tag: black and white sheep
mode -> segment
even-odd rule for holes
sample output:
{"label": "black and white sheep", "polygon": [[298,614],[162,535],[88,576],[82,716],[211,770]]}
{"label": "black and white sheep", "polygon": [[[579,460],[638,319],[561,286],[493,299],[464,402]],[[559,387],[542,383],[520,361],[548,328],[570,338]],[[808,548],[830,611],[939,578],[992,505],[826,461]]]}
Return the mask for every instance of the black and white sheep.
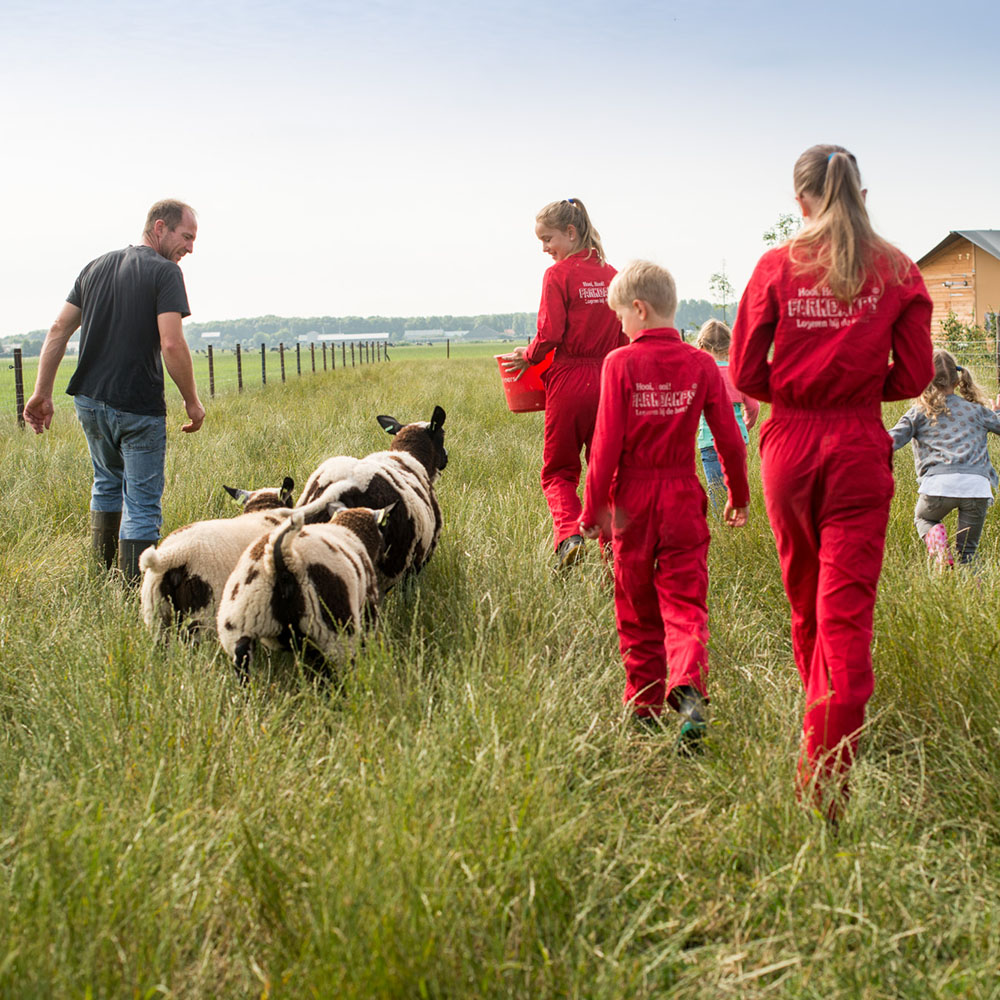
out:
{"label": "black and white sheep", "polygon": [[403,425],[393,417],[381,415],[375,419],[394,438],[390,450],[373,453],[362,459],[339,456],[326,460],[310,476],[296,506],[306,509],[306,523],[321,521],[339,507],[395,508],[385,531],[386,547],[377,565],[383,590],[389,590],[405,573],[418,573],[436,548],[442,525],[442,516],[434,491],[434,482],[447,463],[443,426],[446,411],[436,405],[430,421]]}
{"label": "black and white sheep", "polygon": [[330,522],[306,524],[304,510],[296,510],[290,519],[247,548],[226,583],[217,616],[218,639],[242,676],[247,676],[257,642],[269,649],[297,649],[308,659],[343,661],[350,656],[365,625],[376,620],[380,595],[375,564],[384,546],[383,531],[389,511],[353,508],[336,511]]}
{"label": "black and white sheep", "polygon": [[233,517],[194,522],[177,529],[161,540],[157,547],[146,549],[140,557],[139,567],[143,574],[141,589],[141,604],[143,619],[148,627],[165,635],[173,625],[185,625],[191,638],[214,630],[218,605],[225,583],[244,550],[258,538],[268,533],[291,515],[293,479],[286,476],[281,487],[248,491],[227,487],[223,487],[243,505],[243,513]]}

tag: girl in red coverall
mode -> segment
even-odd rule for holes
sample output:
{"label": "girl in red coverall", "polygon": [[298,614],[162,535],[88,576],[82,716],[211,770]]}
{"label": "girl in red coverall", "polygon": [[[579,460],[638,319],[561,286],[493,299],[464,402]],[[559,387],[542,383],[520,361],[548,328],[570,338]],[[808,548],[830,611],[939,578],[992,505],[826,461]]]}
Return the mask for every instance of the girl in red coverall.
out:
{"label": "girl in red coverall", "polygon": [[599,408],[580,528],[587,537],[613,535],[616,622],[626,675],[625,703],[631,706],[639,724],[655,726],[666,702],[682,716],[679,750],[686,753],[698,747],[706,726],[702,715],[708,666],[707,559],[709,532],[706,520],[706,495],[695,470],[695,439],[703,409],[718,448],[729,493],[724,519],[731,526],[745,525],[749,498],[745,464],[745,448],[722,375],[711,356],[683,342],[674,326],[677,293],[670,273],[649,262],[633,262],[612,281],[609,299],[631,344],[609,354],[603,365]]}
{"label": "girl in red coverall", "polygon": [[803,152],[794,167],[794,186],[806,225],[791,241],[766,253],[758,263],[740,303],[731,346],[730,375],[736,388],[772,406],[759,438],[765,502],[777,544],[785,588],[791,607],[793,652],[807,696],[797,779],[800,795],[825,808],[828,817],[836,821],[846,801],[848,778],[873,681],[871,655],[872,621],[889,508],[894,489],[891,464],[892,442],[882,425],[880,402],[919,396],[933,376],[930,334],[931,303],[916,265],[871,229],[855,157],[839,145],[817,145]]}
{"label": "girl in red coverall", "polygon": [[546,388],[544,439],[541,484],[552,517],[555,552],[560,568],[575,563],[583,551],[583,539],[578,530],[581,508],[578,490],[581,473],[580,449],[585,450],[588,461],[598,405],[601,364],[607,353],[625,342],[618,319],[607,306],[607,288],[616,272],[607,262],[599,237],[580,199],[568,199],[546,205],[536,216],[535,232],[544,250],[555,262],[545,273],[536,336],[527,348],[518,348],[504,359],[507,371],[522,370],[540,361],[554,348],[553,364],[541,375]]}

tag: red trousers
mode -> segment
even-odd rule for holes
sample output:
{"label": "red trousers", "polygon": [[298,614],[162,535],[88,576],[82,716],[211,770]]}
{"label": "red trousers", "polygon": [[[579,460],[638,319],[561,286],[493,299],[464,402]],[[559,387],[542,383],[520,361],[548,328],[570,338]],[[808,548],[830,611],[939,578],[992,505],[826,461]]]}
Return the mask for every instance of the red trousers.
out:
{"label": "red trousers", "polygon": [[553,521],[554,548],[566,537],[578,533],[582,506],[578,492],[581,475],[581,452],[582,448],[588,460],[593,437],[600,393],[600,375],[603,358],[555,360],[545,374],[546,400],[541,484]]}
{"label": "red trousers", "polygon": [[638,715],[659,714],[675,687],[689,685],[705,695],[708,666],[707,589],[707,558],[709,531],[706,521],[706,494],[695,476],[657,477],[620,470],[614,498],[613,539],[616,621],[626,678],[623,702],[632,705]]}
{"label": "red trousers", "polygon": [[785,589],[791,606],[793,652],[807,697],[798,772],[799,793],[825,805],[834,816],[847,796],[847,774],[853,761],[867,702],[873,690],[871,647],[873,614],[889,509],[894,490],[891,467],[892,443],[878,418],[866,412],[784,411],[764,424],[760,446],[765,502],[776,541]]}

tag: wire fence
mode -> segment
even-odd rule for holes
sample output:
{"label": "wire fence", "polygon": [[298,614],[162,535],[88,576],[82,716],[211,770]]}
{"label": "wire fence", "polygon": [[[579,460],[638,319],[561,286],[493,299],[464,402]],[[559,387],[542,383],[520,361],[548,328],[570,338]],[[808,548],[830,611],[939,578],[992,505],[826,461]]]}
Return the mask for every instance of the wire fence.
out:
{"label": "wire fence", "polygon": [[[297,344],[288,349],[283,343],[272,349],[262,342],[259,349],[246,349],[238,344],[234,350],[215,349],[211,344],[205,349],[192,352],[195,377],[201,396],[209,398],[250,388],[280,385],[291,379],[341,369],[389,361],[389,345],[385,340],[366,340]],[[23,407],[33,388],[37,369],[37,358],[24,359],[18,348],[11,359],[4,359],[0,367],[0,421],[12,420],[24,427]],[[64,391],[76,367],[76,358],[66,357],[59,368],[53,394],[55,408],[72,407],[72,400]]]}
{"label": "wire fence", "polygon": [[[362,365],[389,361],[389,344],[384,340],[368,340],[298,343],[289,349],[282,344],[272,348],[263,343],[257,348],[216,349],[212,346],[191,352],[199,393],[209,398],[254,387],[281,385],[290,379]],[[1000,392],[1000,341],[992,336],[971,339],[937,336],[935,346],[949,349],[959,363],[971,370],[977,382],[987,391]],[[23,407],[33,388],[38,358],[23,359],[21,350],[15,350],[13,358],[0,359],[0,424],[10,420],[24,426]],[[63,392],[76,367],[76,358],[67,356],[59,367],[52,400],[57,408],[70,408],[73,400]],[[445,357],[451,358],[451,344],[450,340],[445,346]]]}

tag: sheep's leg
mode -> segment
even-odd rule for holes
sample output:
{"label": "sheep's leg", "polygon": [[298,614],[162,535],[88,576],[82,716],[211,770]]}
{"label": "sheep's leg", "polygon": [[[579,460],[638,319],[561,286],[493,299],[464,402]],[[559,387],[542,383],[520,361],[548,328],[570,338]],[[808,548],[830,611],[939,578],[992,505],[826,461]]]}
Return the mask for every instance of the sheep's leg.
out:
{"label": "sheep's leg", "polygon": [[253,640],[248,636],[242,636],[236,643],[234,649],[234,665],[240,684],[248,684],[253,652]]}

